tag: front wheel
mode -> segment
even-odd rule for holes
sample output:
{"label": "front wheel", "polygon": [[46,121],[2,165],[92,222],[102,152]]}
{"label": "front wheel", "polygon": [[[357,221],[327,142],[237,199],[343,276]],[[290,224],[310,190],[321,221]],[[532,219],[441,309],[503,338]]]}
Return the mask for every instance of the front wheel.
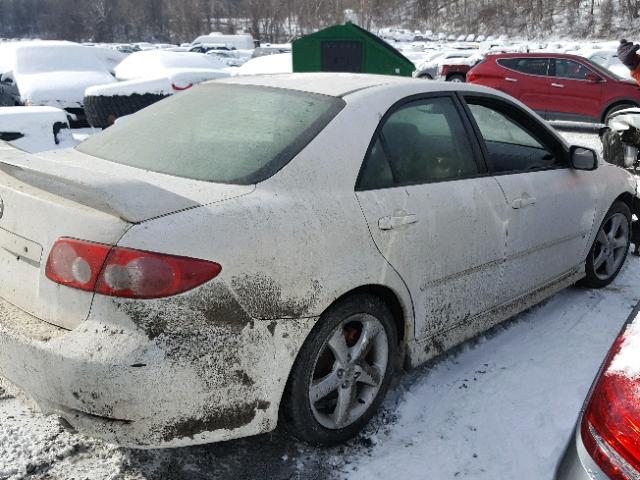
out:
{"label": "front wheel", "polygon": [[587,258],[586,267],[586,276],[583,282],[584,285],[593,288],[603,288],[610,284],[618,275],[627,257],[630,244],[632,216],[629,207],[621,202],[616,202],[606,215]]}
{"label": "front wheel", "polygon": [[290,433],[302,440],[314,445],[333,445],[341,443],[357,435],[365,426],[378,409],[386,394],[392,377],[397,350],[397,336],[392,315],[386,304],[376,297],[365,295],[357,295],[341,301],[324,314],[305,343],[292,370],[282,406],[281,415],[284,425]]}

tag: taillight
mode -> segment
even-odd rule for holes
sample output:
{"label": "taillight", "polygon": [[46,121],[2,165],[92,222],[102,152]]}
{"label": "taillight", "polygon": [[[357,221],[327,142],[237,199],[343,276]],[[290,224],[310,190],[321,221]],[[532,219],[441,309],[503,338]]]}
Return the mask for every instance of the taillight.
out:
{"label": "taillight", "polygon": [[640,478],[640,413],[640,359],[637,352],[640,345],[640,329],[633,325],[617,339],[608,356],[600,376],[591,393],[581,424],[581,436],[587,451],[605,474],[613,480],[634,480]]}
{"label": "taillight", "polygon": [[466,77],[467,81],[467,83],[472,83],[477,80],[478,76],[474,73],[473,74],[473,70],[472,70],[468,72]]}
{"label": "taillight", "polygon": [[55,282],[70,287],[109,296],[145,299],[160,298],[178,294],[192,289],[218,276],[222,267],[217,263],[185,257],[175,256],[111,246],[72,239],[63,238],[57,241],[51,251],[46,268],[46,276]]}

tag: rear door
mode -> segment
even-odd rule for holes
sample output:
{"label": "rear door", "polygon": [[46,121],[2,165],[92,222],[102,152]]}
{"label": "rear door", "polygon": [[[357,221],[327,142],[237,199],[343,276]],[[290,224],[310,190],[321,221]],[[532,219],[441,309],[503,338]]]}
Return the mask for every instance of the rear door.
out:
{"label": "rear door", "polygon": [[548,76],[550,59],[545,57],[537,57],[533,58],[501,58],[496,61],[503,69],[505,74],[504,78],[505,92],[518,99],[537,112],[541,115],[545,117],[549,106],[550,89]]}
{"label": "rear door", "polygon": [[463,119],[462,106],[457,97],[451,94],[440,94],[410,101],[393,108],[385,117],[373,139],[358,180],[356,194],[377,247],[408,285],[414,304],[416,337],[425,338],[452,327],[470,317],[495,305],[506,238],[505,228],[507,208],[504,196],[496,180],[488,175],[472,133]]}
{"label": "rear door", "polygon": [[524,111],[509,102],[494,97],[465,95],[472,116],[484,141],[485,152],[492,171],[503,190],[508,203],[507,248],[500,293],[504,301],[512,300],[573,270],[585,260],[588,247],[587,242],[595,217],[597,193],[593,172],[577,171],[568,167],[563,145],[536,120]]}
{"label": "rear door", "polygon": [[553,100],[549,115],[553,118],[582,121],[599,120],[602,109],[602,98],[605,81],[597,82],[587,80],[587,75],[594,75],[599,78],[603,78],[582,63],[567,59],[552,59],[551,63],[549,87],[553,93]]}

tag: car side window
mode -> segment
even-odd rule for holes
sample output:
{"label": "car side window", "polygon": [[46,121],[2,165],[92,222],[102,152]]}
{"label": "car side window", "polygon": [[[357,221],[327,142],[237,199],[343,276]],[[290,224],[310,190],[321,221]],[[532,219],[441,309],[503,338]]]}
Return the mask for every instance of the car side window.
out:
{"label": "car side window", "polygon": [[532,75],[544,76],[548,76],[549,59],[545,58],[507,58],[503,59],[499,59],[498,63],[503,66],[521,73]]}
{"label": "car side window", "polygon": [[460,179],[478,175],[479,171],[471,144],[467,137],[467,132],[453,100],[449,97],[439,97],[412,102],[401,107],[391,114],[377,133],[372,147],[364,161],[357,188],[361,190],[368,190]]}
{"label": "car side window", "polygon": [[581,80],[585,80],[588,73],[593,73],[590,69],[579,63],[571,60],[559,59],[555,59],[555,77],[568,79]]}
{"label": "car side window", "polygon": [[563,156],[548,147],[501,108],[469,101],[468,105],[484,140],[493,169],[494,173],[509,173],[542,170],[567,166]]}

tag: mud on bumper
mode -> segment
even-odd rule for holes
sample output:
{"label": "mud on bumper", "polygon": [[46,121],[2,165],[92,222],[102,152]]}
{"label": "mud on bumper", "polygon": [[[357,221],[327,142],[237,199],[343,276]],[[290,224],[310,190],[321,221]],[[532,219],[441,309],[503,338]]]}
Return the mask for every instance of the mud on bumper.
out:
{"label": "mud on bumper", "polygon": [[268,321],[251,319],[226,305],[217,307],[208,300],[215,297],[218,304],[225,287],[213,285],[170,300],[135,302],[96,297],[89,319],[71,331],[49,325],[0,299],[0,375],[11,390],[23,393],[45,413],[57,414],[82,433],[121,445],[146,448],[186,446],[232,439],[270,431],[276,426],[280,401],[295,356],[314,323],[315,319]]}

